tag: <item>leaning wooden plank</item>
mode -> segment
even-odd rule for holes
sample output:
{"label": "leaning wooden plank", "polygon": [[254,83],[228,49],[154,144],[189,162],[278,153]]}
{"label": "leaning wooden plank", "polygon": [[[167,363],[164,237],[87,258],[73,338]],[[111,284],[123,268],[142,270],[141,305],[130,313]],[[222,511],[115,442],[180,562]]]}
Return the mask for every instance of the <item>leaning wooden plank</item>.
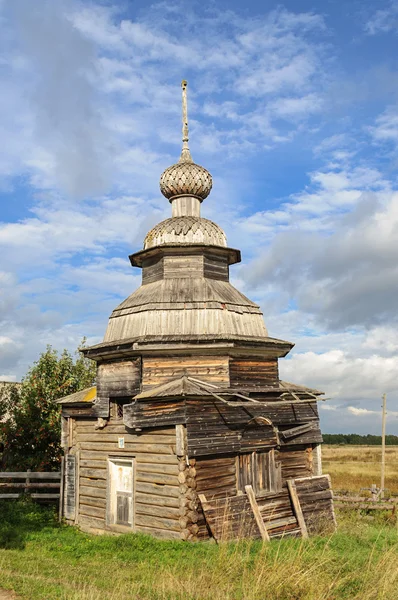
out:
{"label": "leaning wooden plank", "polygon": [[260,513],[258,505],[256,501],[255,495],[251,485],[246,485],[245,490],[249,500],[255,519],[263,541],[269,541],[269,536],[266,528],[264,524],[263,519]]}
{"label": "leaning wooden plank", "polygon": [[290,479],[287,482],[288,489],[293,506],[297,521],[301,531],[303,538],[308,538],[308,533],[306,525],[300,503],[297,493],[296,486],[294,480]]}
{"label": "leaning wooden plank", "polygon": [[198,497],[201,503],[206,522],[209,527],[211,532],[214,539],[218,542],[218,537],[217,533],[213,527],[213,523],[207,520],[206,515],[206,509],[209,508],[209,503],[208,503],[205,495],[203,494],[199,494]]}

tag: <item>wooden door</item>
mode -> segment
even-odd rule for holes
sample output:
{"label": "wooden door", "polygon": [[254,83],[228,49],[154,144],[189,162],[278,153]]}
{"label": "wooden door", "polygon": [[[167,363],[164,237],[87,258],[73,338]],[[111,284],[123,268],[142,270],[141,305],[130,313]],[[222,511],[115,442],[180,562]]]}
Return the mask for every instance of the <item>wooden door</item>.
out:
{"label": "wooden door", "polygon": [[109,459],[108,504],[108,524],[113,525],[119,525],[129,527],[133,527],[133,494],[134,466],[133,459],[114,458]]}

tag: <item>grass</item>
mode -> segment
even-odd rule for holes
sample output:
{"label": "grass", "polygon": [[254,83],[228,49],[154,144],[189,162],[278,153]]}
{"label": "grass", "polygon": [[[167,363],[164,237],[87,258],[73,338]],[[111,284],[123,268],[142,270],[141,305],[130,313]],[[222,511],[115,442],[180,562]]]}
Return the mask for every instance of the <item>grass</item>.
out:
{"label": "grass", "polygon": [[218,545],[210,543],[193,544],[158,540],[142,535],[94,536],[83,533],[74,528],[59,525],[53,512],[26,502],[0,504],[0,587],[13,590],[26,600],[266,600],[396,600],[398,581],[398,542],[396,525],[380,517],[377,521],[358,518],[348,514],[340,515],[338,532],[326,538],[313,538],[304,542],[298,539],[274,541],[269,544],[248,541]]}
{"label": "grass", "polygon": [[[361,488],[369,488],[372,483],[380,484],[381,446],[322,445],[323,472],[331,474],[332,484],[335,491],[342,490],[359,493]],[[386,446],[386,474],[385,487],[393,494],[398,494],[398,446]]]}

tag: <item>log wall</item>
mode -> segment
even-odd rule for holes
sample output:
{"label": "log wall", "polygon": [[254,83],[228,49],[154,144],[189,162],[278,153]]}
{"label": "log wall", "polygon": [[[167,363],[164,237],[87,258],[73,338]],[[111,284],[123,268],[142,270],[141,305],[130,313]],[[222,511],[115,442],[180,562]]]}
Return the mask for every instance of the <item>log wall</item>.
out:
{"label": "log wall", "polygon": [[155,358],[143,357],[142,384],[144,390],[149,389],[167,382],[169,380],[186,374],[204,381],[229,386],[228,357],[208,356],[190,356],[186,357],[159,357]]}
{"label": "log wall", "polygon": [[313,454],[311,445],[304,445],[300,446],[291,446],[281,447],[280,451],[278,455],[278,459],[281,463],[282,475],[282,483],[284,484],[287,479],[306,477],[316,474],[313,463]]}
{"label": "log wall", "polygon": [[254,388],[260,386],[268,386],[274,384],[278,381],[278,359],[245,358],[231,359],[229,368],[230,372],[230,383],[231,387],[244,388]]}
{"label": "log wall", "polygon": [[[76,421],[75,432],[76,449],[79,453],[79,478],[78,523],[83,529],[106,530],[107,465],[108,457],[120,457],[127,456],[135,458],[134,520],[135,525],[134,530],[166,538],[180,538],[180,490],[178,462],[175,452],[176,436],[174,427],[153,430],[140,434],[127,433],[123,425],[109,424],[104,430],[94,430],[95,421],[91,419],[80,419]],[[124,437],[124,449],[118,448],[118,437]],[[110,526],[117,530],[121,529],[117,527]]]}

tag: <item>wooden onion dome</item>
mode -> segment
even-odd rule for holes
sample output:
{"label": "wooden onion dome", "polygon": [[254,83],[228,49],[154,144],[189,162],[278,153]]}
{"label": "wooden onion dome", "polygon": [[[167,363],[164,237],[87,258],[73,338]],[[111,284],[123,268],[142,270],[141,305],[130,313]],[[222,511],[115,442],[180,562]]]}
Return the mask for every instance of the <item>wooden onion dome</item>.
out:
{"label": "wooden onion dome", "polygon": [[240,251],[228,247],[225,233],[217,224],[200,216],[201,204],[212,190],[212,177],[206,169],[193,162],[188,143],[187,83],[182,81],[183,126],[182,150],[179,162],[164,170],[160,179],[160,191],[172,204],[172,216],[156,225],[145,237],[143,249],[129,256],[132,266],[142,268],[142,285],[113,311],[110,317],[103,343],[90,349],[90,356],[106,355],[100,350],[107,348],[113,355],[111,348],[127,342],[136,343],[187,343],[201,344],[210,340],[224,342],[247,340],[251,343],[270,346],[282,357],[291,349],[292,344],[269,338],[260,307],[237,290],[229,281],[229,266],[241,261]]}

